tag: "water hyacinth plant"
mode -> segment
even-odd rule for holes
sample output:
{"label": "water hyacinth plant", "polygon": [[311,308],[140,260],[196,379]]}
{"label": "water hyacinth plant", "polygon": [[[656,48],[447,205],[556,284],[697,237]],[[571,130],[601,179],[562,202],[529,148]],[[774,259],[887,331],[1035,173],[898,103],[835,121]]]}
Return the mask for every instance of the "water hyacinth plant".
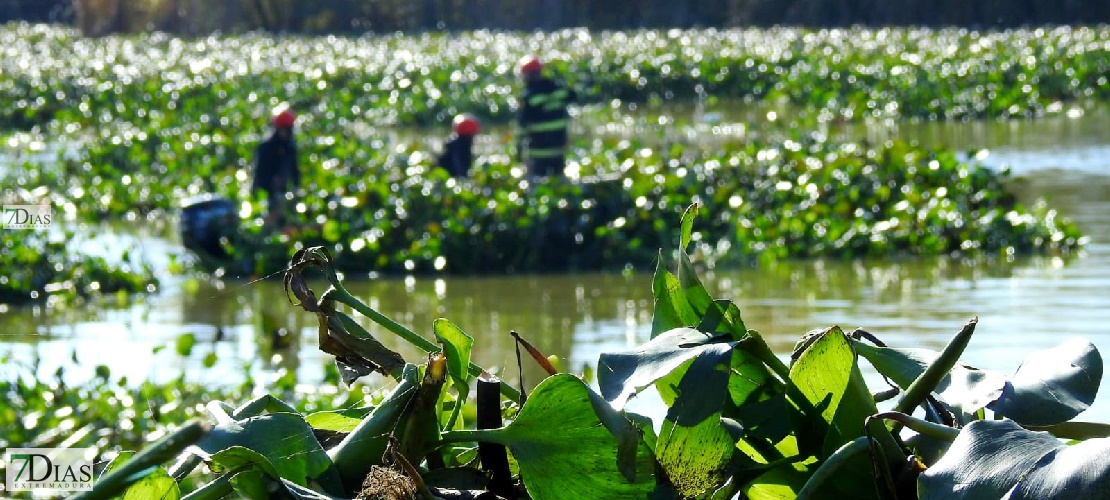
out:
{"label": "water hyacinth plant", "polygon": [[[156,34],[86,38],[64,28],[13,24],[0,28],[0,97],[13,104],[0,112],[2,127],[18,129],[0,147],[14,161],[0,172],[0,180],[24,201],[49,203],[76,221],[166,219],[187,197],[210,192],[244,205],[240,240],[227,242],[239,275],[263,275],[282,269],[297,243],[329,246],[341,270],[359,273],[473,273],[650,268],[656,249],[677,237],[675,220],[686,205],[697,202],[720,217],[695,252],[719,263],[804,257],[916,254],[1070,252],[1082,242],[1078,229],[1045,206],[1021,207],[1005,193],[1006,175],[960,159],[955,152],[896,142],[872,145],[832,141],[812,132],[821,124],[865,118],[1018,117],[1075,109],[1106,98],[1108,31],[1098,27],[980,33],[963,30],[865,29],[811,31],[798,29],[601,32],[570,30],[544,34],[470,33],[311,38],[254,34],[193,39]],[[519,85],[512,63],[529,50],[545,53],[550,71],[581,89],[587,103],[581,121],[605,120],[604,109],[623,102],[748,100],[792,107],[780,125],[743,136],[720,138],[707,131],[677,139],[664,127],[650,127],[634,138],[585,137],[572,148],[572,184],[524,184],[505,138],[481,142],[473,180],[453,182],[436,169],[429,146],[396,135],[405,127],[443,124],[458,111],[474,112],[495,126],[511,118]],[[282,102],[298,109],[305,191],[290,205],[299,224],[290,234],[265,232],[257,224],[260,206],[247,191],[252,156],[271,109]],[[0,283],[4,303],[24,303],[68,281],[23,280],[17,286]],[[141,271],[125,281],[151,281]]]}
{"label": "water hyacinth plant", "polygon": [[[225,403],[210,403],[211,419],[191,423],[104,475],[85,497],[97,499],[150,486],[144,481],[156,476],[171,499],[181,496],[167,477],[186,477],[202,461],[218,476],[185,498],[216,498],[233,493],[249,498],[268,498],[279,493],[294,498],[371,498],[389,488],[424,498],[464,498],[492,490],[495,476],[510,479],[505,495],[538,498],[878,498],[1070,498],[1095,496],[1107,484],[1110,426],[1071,421],[1094,400],[1103,368],[1099,351],[1086,340],[1071,340],[1047,352],[1033,353],[1011,377],[959,364],[959,357],[978,324],[972,318],[941,352],[887,346],[874,334],[831,326],[804,335],[789,360],[776,357],[758,332],[745,328],[741,312],[731,300],[712,298],[701,284],[686,251],[697,233],[697,205],[684,212],[675,259],[661,259],[653,285],[655,304],[651,340],[630,350],[600,355],[597,386],[555,369],[527,395],[498,382],[468,360],[476,339],[445,319],[434,322],[431,341],[379,314],[346,291],[324,247],[298,251],[285,280],[290,296],[320,321],[320,347],[333,354],[348,381],[376,372],[396,380],[393,390],[375,407],[303,415],[274,397],[263,397],[236,407]],[[366,316],[430,354],[415,364],[387,350],[340,307]],[[624,409],[630,398],[651,387],[659,393],[666,409],[652,419]],[[473,386],[478,386],[478,412],[493,410],[498,423],[488,428],[459,415]],[[860,372],[862,359],[890,381],[891,387],[873,395]],[[331,286],[318,295],[307,280],[312,269],[320,269]],[[184,456],[169,474],[158,467],[183,450]],[[492,445],[513,458],[515,470],[489,450]]]}

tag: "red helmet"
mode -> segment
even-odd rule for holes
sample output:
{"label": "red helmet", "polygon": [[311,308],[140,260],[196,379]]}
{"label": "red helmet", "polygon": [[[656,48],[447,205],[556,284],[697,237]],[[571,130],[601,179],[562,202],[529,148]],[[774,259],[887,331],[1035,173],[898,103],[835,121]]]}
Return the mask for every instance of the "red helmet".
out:
{"label": "red helmet", "polygon": [[480,130],[480,123],[477,118],[472,115],[464,113],[456,116],[453,120],[453,129],[455,133],[461,136],[472,136],[478,134]]}
{"label": "red helmet", "polygon": [[290,127],[294,126],[296,119],[295,113],[291,110],[285,109],[273,115],[270,121],[270,125],[277,127]]}
{"label": "red helmet", "polygon": [[533,55],[529,55],[522,58],[519,65],[519,72],[522,74],[538,72],[542,70],[543,66],[539,58]]}

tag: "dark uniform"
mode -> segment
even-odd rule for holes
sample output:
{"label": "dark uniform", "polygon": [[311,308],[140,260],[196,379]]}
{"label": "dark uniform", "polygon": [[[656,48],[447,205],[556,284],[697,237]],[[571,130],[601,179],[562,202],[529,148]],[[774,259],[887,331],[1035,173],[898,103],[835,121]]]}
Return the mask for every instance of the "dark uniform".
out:
{"label": "dark uniform", "polygon": [[297,148],[290,132],[284,135],[278,129],[269,138],[258,146],[255,156],[254,175],[252,190],[253,195],[263,190],[267,195],[268,210],[274,221],[280,223],[283,218],[283,203],[285,194],[300,187],[301,177],[297,162]]}
{"label": "dark uniform", "polygon": [[444,150],[438,158],[438,165],[443,168],[454,178],[468,177],[473,160],[473,155],[472,150],[474,135],[460,135],[454,132],[448,138],[444,146]]}
{"label": "dark uniform", "polygon": [[568,139],[567,129],[569,122],[568,105],[577,101],[577,95],[575,91],[545,77],[538,77],[526,82],[526,87],[518,117],[518,124],[523,135],[523,143],[518,145],[518,152],[527,162],[530,174],[537,176],[563,175]]}

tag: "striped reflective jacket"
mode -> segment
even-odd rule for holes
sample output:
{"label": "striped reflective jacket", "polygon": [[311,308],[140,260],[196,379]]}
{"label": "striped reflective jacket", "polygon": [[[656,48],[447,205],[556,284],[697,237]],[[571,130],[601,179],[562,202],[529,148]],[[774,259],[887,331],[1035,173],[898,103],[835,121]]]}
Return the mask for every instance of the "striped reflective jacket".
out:
{"label": "striped reflective jacket", "polygon": [[518,125],[525,138],[527,158],[555,158],[564,156],[567,144],[567,128],[570,121],[566,106],[577,101],[577,92],[548,78],[540,78],[529,83],[523,96],[518,118]]}

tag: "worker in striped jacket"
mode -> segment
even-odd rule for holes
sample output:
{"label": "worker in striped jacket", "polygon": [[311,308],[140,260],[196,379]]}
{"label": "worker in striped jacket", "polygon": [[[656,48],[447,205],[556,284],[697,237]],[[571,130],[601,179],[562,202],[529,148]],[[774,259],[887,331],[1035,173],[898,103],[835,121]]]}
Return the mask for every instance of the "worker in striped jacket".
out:
{"label": "worker in striped jacket", "polygon": [[516,149],[518,157],[526,161],[530,177],[563,176],[568,142],[568,128],[569,122],[568,105],[577,101],[577,92],[550,78],[543,76],[543,63],[535,56],[527,56],[521,60],[519,69],[526,88],[521,101],[518,116],[518,129]]}

